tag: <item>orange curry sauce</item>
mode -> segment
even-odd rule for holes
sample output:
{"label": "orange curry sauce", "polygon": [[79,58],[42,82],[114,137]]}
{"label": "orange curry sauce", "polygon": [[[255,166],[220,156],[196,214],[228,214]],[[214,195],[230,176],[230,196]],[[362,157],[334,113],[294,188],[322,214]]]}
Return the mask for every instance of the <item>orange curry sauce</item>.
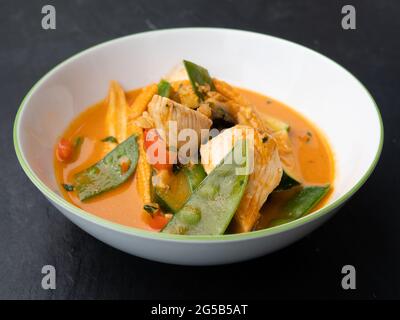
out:
{"label": "orange curry sauce", "polygon": [[[105,151],[103,139],[107,136],[105,124],[106,106],[105,101],[101,101],[82,112],[69,126],[64,133],[63,137],[72,141],[78,137],[84,137],[78,156],[67,162],[61,162],[54,156],[55,173],[62,195],[70,202],[86,211],[116,223],[148,230],[152,230],[148,223],[149,216],[142,209],[143,205],[136,189],[136,182],[134,176],[118,188],[99,195],[84,202],[80,201],[75,192],[66,192],[60,184],[72,184],[74,174],[89,167],[104,157]],[[258,112],[272,116],[290,124],[290,136],[301,173],[305,184],[319,184],[332,183],[334,178],[334,163],[332,153],[324,137],[314,125],[292,109],[282,103],[257,93],[242,89],[238,89],[256,108]],[[289,197],[293,195],[293,190],[271,194],[261,211],[262,215],[256,227],[258,229],[267,227],[271,219],[280,217],[280,210]],[[132,103],[140,91],[140,89],[127,92],[128,103]],[[329,194],[313,210],[320,208],[328,200]]]}

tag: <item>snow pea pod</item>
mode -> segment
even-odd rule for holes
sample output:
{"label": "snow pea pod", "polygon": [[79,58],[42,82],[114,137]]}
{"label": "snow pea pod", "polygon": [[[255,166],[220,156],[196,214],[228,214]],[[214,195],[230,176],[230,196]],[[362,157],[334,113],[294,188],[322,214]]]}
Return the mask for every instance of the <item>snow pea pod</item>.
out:
{"label": "snow pea pod", "polygon": [[[237,143],[235,146],[223,161],[206,177],[189,198],[185,204],[174,216],[162,232],[175,234],[198,235],[219,235],[224,233],[230,222],[241,200],[248,181],[248,173],[247,166],[249,162],[247,146],[245,148],[242,161],[225,161],[228,159],[232,159],[235,149],[238,145]],[[237,169],[242,169],[239,173]]]}
{"label": "snow pea pod", "polygon": [[207,85],[209,86],[211,90],[215,91],[215,87],[207,69],[192,62],[185,60],[183,62],[186,70],[194,91],[198,97],[202,100],[204,100],[204,94],[200,88],[198,87]]}
{"label": "snow pea pod", "polygon": [[287,202],[283,208],[282,213],[283,211],[282,218],[275,219],[270,222],[270,227],[279,225],[296,220],[296,219],[300,218],[310,212],[324,197],[328,192],[330,188],[329,184],[322,186],[306,186],[301,189],[296,195]]}
{"label": "snow pea pod", "polygon": [[108,191],[117,187],[126,181],[133,173],[136,167],[138,156],[138,145],[136,139],[136,135],[133,135],[118,145],[101,160],[90,167],[74,175],[74,186],[81,201],[85,200],[104,192]]}
{"label": "snow pea pod", "polygon": [[197,188],[207,175],[202,165],[200,164],[194,164],[193,166],[189,167],[184,167],[183,170],[188,180],[189,185],[191,193],[192,192],[194,192],[196,188]]}

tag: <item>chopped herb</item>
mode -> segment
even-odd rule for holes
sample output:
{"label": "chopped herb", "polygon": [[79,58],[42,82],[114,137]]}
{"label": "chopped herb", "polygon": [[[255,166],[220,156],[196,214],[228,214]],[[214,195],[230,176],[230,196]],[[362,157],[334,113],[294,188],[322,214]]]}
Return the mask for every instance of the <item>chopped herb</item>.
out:
{"label": "chopped herb", "polygon": [[307,144],[311,139],[312,137],[312,133],[309,131],[307,131],[306,133],[307,137],[306,140]]}
{"label": "chopped herb", "polygon": [[194,91],[200,100],[204,100],[206,96],[205,93],[208,91],[214,91],[216,90],[212,79],[209,74],[208,70],[192,62],[186,60],[182,60]]}
{"label": "chopped herb", "polygon": [[148,203],[143,206],[143,207],[146,212],[150,213],[150,215],[152,215],[159,210],[159,205],[156,203]]}
{"label": "chopped herb", "polygon": [[101,140],[103,142],[109,142],[118,144],[118,140],[113,136],[109,136]]}
{"label": "chopped herb", "polygon": [[172,172],[175,174],[176,174],[182,169],[182,165],[177,163],[178,164],[173,164],[172,168]]}
{"label": "chopped herb", "polygon": [[221,107],[218,107],[216,110],[217,113],[220,118],[224,119],[224,118],[226,114],[225,110]]}
{"label": "chopped herb", "polygon": [[74,148],[77,148],[81,146],[83,142],[83,137],[79,136],[75,138],[74,142],[73,146],[74,144]]}
{"label": "chopped herb", "polygon": [[67,191],[70,192],[74,190],[74,186],[69,184],[62,184],[63,188]]}

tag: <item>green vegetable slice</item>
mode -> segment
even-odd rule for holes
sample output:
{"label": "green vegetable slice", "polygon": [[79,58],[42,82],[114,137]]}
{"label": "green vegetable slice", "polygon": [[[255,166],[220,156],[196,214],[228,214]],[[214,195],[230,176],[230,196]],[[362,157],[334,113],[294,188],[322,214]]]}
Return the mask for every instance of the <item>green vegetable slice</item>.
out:
{"label": "green vegetable slice", "polygon": [[84,138],[80,136],[79,136],[75,138],[73,144],[74,148],[76,149],[80,148],[80,147],[83,143]]}
{"label": "green vegetable slice", "polygon": [[158,83],[158,95],[169,98],[171,91],[171,84],[167,81],[163,79]]}
{"label": "green vegetable slice", "polygon": [[[198,235],[219,235],[224,233],[230,222],[241,200],[248,181],[248,172],[247,168],[248,160],[247,146],[243,155],[243,161],[240,163],[233,161],[224,161],[232,158],[237,144],[224,160],[207,176],[190,197],[181,210],[178,211],[162,232],[175,234]],[[237,169],[241,169],[240,175]]]}
{"label": "green vegetable slice", "polygon": [[307,214],[323,199],[330,189],[330,185],[328,184],[323,186],[306,186],[301,189],[296,195],[287,202],[282,211],[282,218],[272,220],[270,224],[271,227],[283,224],[288,222],[293,221]]}
{"label": "green vegetable slice", "polygon": [[187,178],[189,183],[190,191],[193,193],[204,179],[207,175],[204,169],[202,164],[195,164],[191,166],[190,167],[186,166],[182,169]]}
{"label": "green vegetable slice", "polygon": [[118,140],[113,136],[109,136],[101,140],[103,142],[109,142],[113,143],[118,144]]}
{"label": "green vegetable slice", "polygon": [[187,178],[182,169],[175,174],[170,177],[169,178],[167,183],[169,188],[154,186],[154,191],[155,201],[160,205],[162,209],[167,212],[176,213],[182,207],[189,197],[191,193]]}
{"label": "green vegetable slice", "polygon": [[209,85],[210,89],[215,92],[215,87],[207,69],[192,62],[185,60],[183,60],[184,65],[191,83],[194,90],[197,96],[202,100],[204,100],[204,95],[202,91],[200,90],[199,86]]}
{"label": "green vegetable slice", "polygon": [[192,166],[184,166],[171,177],[168,183],[169,188],[166,189],[156,186],[154,188],[155,199],[157,203],[159,203],[162,208],[168,212],[176,213],[185,203],[193,192],[198,186],[206,176],[203,166],[201,164],[197,164]]}
{"label": "green vegetable slice", "polygon": [[296,178],[295,179],[293,174],[287,172],[291,172],[288,169],[283,167],[283,172],[281,180],[279,184],[275,189],[274,191],[282,191],[287,190],[293,187],[300,185],[300,183]]}
{"label": "green vegetable slice", "polygon": [[[75,182],[74,185],[81,202],[85,200],[104,192],[108,191],[117,187],[126,181],[133,173],[136,167],[138,156],[138,147],[136,139],[136,135],[133,135],[118,145],[100,161],[92,166],[78,173],[74,177]],[[121,161],[129,161],[129,168],[123,173],[121,169]]]}

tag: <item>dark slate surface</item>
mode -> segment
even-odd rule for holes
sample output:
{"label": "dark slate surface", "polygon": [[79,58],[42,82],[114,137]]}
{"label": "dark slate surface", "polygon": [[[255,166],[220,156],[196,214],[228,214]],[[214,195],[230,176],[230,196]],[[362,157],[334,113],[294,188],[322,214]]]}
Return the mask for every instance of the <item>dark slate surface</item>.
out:
{"label": "dark slate surface", "polygon": [[[0,298],[68,299],[87,298],[284,298],[400,298],[400,214],[396,200],[399,194],[399,175],[400,65],[399,61],[400,3],[396,1],[351,1],[357,9],[357,31],[345,31],[340,27],[342,1],[247,1],[180,1],[82,1],[22,1],[0,0],[0,91],[1,105],[0,166],[1,170],[0,215]],[[385,127],[385,145],[381,159],[374,173],[365,185],[334,219],[303,240],[279,252],[245,263],[215,267],[185,267],[159,264],[124,254],[96,240],[73,225],[49,204],[23,173],[17,162],[13,147],[12,126],[19,103],[32,85],[53,66],[75,53],[98,43],[121,36],[146,30],[187,26],[205,26],[237,28],[261,32],[295,41],[323,53],[346,67],[366,85],[380,106]],[[48,3],[55,4],[57,11],[57,31],[46,31],[41,30],[41,7]],[[357,291],[343,291],[340,285],[341,269],[344,264],[353,264],[357,270]],[[57,288],[54,292],[41,289],[41,266],[51,264],[57,268]]]}

